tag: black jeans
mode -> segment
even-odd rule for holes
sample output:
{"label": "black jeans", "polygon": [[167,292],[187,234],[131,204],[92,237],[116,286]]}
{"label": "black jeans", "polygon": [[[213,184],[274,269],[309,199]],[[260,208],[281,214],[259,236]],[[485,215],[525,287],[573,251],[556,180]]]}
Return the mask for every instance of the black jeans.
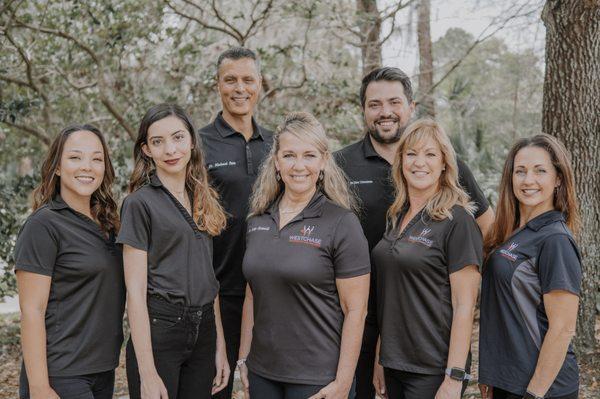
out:
{"label": "black jeans", "polygon": [[[250,371],[248,373],[250,398],[267,399],[305,399],[319,392],[325,385],[315,385],[301,384],[281,382],[262,377]],[[350,399],[354,399],[355,382],[354,382],[348,397]]]}
{"label": "black jeans", "polygon": [[[166,388],[170,399],[199,399],[210,398],[213,380],[216,374],[215,360],[216,346],[216,332],[213,303],[198,307],[190,307],[168,302],[163,299],[152,296],[148,298],[148,309],[150,320],[150,327],[152,348],[156,369]],[[139,370],[132,341],[130,336],[126,351],[126,364],[130,399],[139,399],[141,395]]]}
{"label": "black jeans", "polygon": [[[435,375],[431,375],[402,371],[388,368],[384,368],[384,376],[388,397],[395,399],[432,399],[436,396],[437,391],[444,380],[445,374]],[[461,394],[461,398],[467,386],[466,380],[463,384],[463,388]]]}
{"label": "black jeans", "polygon": [[373,384],[373,379],[374,365],[376,350],[376,346],[379,333],[377,325],[371,322],[366,322],[365,325],[361,350],[357,365],[355,376],[356,380],[356,399],[375,399],[375,390]]}
{"label": "black jeans", "polygon": [[[114,370],[78,376],[60,377],[49,377],[50,385],[61,399],[112,399],[114,387],[115,375]],[[19,399],[29,399],[30,397],[27,375],[24,367],[22,367],[20,376]]]}
{"label": "black jeans", "polygon": [[[522,399],[523,395],[514,394],[504,390],[494,387],[493,390],[493,399]],[[574,393],[558,397],[552,397],[547,399],[578,399],[578,391],[574,392]]]}
{"label": "black jeans", "polygon": [[220,302],[221,317],[226,345],[227,356],[231,372],[227,387],[213,396],[216,399],[230,399],[232,395],[234,372],[238,358],[241,328],[242,308],[243,308],[244,296],[220,296],[219,300]]}

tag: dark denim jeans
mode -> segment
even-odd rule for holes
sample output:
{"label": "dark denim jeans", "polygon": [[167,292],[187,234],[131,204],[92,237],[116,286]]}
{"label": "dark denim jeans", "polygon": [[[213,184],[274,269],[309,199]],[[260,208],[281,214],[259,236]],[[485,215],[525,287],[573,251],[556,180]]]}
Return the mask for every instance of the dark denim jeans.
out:
{"label": "dark denim jeans", "polygon": [[[402,371],[388,368],[384,368],[384,376],[388,397],[398,399],[432,399],[436,396],[437,391],[444,380],[445,374],[431,375]],[[464,381],[461,396],[465,393],[468,382]]]}
{"label": "dark denim jeans", "polygon": [[[319,392],[325,385],[314,385],[290,383],[282,382],[269,379],[249,371],[248,375],[249,383],[249,392],[251,398],[268,399],[305,399]],[[354,380],[347,399],[355,399],[355,387],[356,381]]]}
{"label": "dark denim jeans", "polygon": [[[514,394],[504,390],[493,387],[493,399],[522,399],[523,395]],[[578,399],[578,391],[568,395],[557,397],[552,397],[547,399]]]}
{"label": "dark denim jeans", "polygon": [[[151,296],[148,301],[152,347],[155,365],[158,373],[166,387],[170,399],[207,399],[211,398],[212,383],[216,373],[215,363],[216,341],[216,330],[213,305],[212,303],[199,307],[190,307],[168,302],[164,299]],[[126,354],[126,364],[130,399],[141,398],[139,371],[131,336],[127,343]]]}
{"label": "dark denim jeans", "polygon": [[[78,376],[60,377],[49,377],[50,385],[61,399],[112,399],[113,395],[115,375],[114,370]],[[27,376],[24,367],[22,366],[20,378],[19,399],[30,399]]]}

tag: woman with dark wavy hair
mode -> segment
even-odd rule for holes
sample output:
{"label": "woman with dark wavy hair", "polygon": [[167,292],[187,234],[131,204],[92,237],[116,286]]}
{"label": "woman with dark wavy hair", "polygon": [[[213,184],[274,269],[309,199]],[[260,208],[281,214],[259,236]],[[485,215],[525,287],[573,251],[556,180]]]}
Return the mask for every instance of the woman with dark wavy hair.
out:
{"label": "woman with dark wavy hair", "polygon": [[563,145],[555,138],[546,134],[520,139],[511,149],[506,160],[500,186],[500,194],[495,223],[485,242],[486,261],[484,265],[481,300],[479,380],[483,398],[505,399],[536,398],[573,399],[578,397],[579,370],[570,341],[575,331],[582,274],[579,251],[574,237],[580,225],[573,173],[568,153]]}
{"label": "woman with dark wavy hair", "polygon": [[209,184],[198,137],[189,117],[181,107],[171,104],[160,104],[149,109],[142,119],[134,149],[135,164],[129,187],[131,192],[124,201],[122,209],[122,226],[117,241],[123,245],[125,277],[128,296],[128,312],[131,329],[131,337],[127,345],[127,370],[130,398],[208,398],[228,385],[229,372],[218,301],[218,284],[212,267],[212,237],[219,234],[225,226],[226,216],[219,202],[217,193]]}
{"label": "woman with dark wavy hair", "polygon": [[99,130],[91,125],[76,125],[64,129],[53,141],[42,167],[41,181],[33,194],[33,211],[20,231],[15,250],[15,264],[21,312],[21,338],[24,362],[20,383],[20,398],[69,399],[82,398],[107,399],[112,398],[114,383],[114,370],[118,365],[120,348],[123,339],[122,322],[125,300],[121,252],[115,242],[115,236],[119,226],[116,203],[111,192],[111,186],[115,176],[105,141]]}

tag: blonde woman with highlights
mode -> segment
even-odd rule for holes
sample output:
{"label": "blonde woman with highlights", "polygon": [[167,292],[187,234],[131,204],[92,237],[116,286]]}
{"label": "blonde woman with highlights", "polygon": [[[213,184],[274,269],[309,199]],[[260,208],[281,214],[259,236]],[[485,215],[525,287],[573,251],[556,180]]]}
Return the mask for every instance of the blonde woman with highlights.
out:
{"label": "blonde woman with highlights", "polygon": [[332,158],[323,126],[309,113],[291,113],[274,133],[274,144],[257,180],[251,202],[251,215],[248,221],[243,271],[248,282],[244,305],[238,365],[245,390],[252,398],[341,398],[347,398],[351,390],[359,354],[367,306],[370,276],[368,245],[357,217],[353,212],[355,205],[343,173]]}
{"label": "blonde woman with highlights", "polygon": [[458,182],[458,171],[455,153],[448,137],[440,125],[432,120],[418,120],[408,126],[401,139],[392,171],[396,197],[388,212],[388,228],[382,239],[372,251],[372,260],[376,268],[377,311],[380,334],[377,359],[375,363],[374,382],[376,392],[387,397],[455,399],[462,395],[469,377],[469,352],[474,312],[480,279],[479,269],[482,259],[482,236],[473,214],[474,208]]}

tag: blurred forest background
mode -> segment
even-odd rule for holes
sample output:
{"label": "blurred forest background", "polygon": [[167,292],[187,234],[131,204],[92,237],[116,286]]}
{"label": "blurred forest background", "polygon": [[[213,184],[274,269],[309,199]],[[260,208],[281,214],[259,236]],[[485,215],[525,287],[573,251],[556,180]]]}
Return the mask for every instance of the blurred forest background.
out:
{"label": "blurred forest background", "polygon": [[[29,210],[28,194],[37,182],[44,153],[53,136],[69,123],[94,123],[108,137],[118,177],[116,191],[122,197],[132,165],[132,148],[139,121],[147,108],[159,102],[175,102],[184,106],[193,116],[198,128],[209,122],[221,108],[215,86],[216,56],[231,45],[244,45],[256,51],[261,60],[264,88],[256,116],[263,125],[274,128],[287,111],[308,110],[323,123],[336,149],[363,136],[363,123],[358,94],[362,74],[380,64],[398,66],[390,48],[407,47],[418,48],[418,63],[408,72],[417,90],[418,114],[437,118],[448,131],[460,156],[468,163],[489,199],[494,203],[499,176],[508,147],[517,138],[544,131],[561,137],[581,164],[577,169],[588,236],[581,238],[588,261],[585,288],[588,302],[581,312],[585,330],[581,347],[590,350],[595,344],[593,323],[599,303],[598,282],[600,250],[593,237],[600,227],[599,155],[600,1],[594,0],[561,1],[557,0],[463,1],[463,6],[474,11],[495,3],[496,14],[488,16],[488,24],[477,35],[459,27],[450,28],[442,36],[432,40],[432,26],[438,22],[433,14],[447,3],[440,0],[377,1],[373,0],[60,0],[0,0],[0,260],[9,271],[17,232]],[[10,271],[0,276],[0,297],[15,294],[14,276]],[[584,111],[560,109],[573,96]],[[565,128],[579,112],[586,112],[572,131]],[[573,47],[579,52],[566,58],[560,51]],[[564,32],[573,32],[573,43],[565,45],[555,41],[570,39]],[[563,61],[572,64],[565,79]],[[597,103],[590,101],[595,91]]]}

